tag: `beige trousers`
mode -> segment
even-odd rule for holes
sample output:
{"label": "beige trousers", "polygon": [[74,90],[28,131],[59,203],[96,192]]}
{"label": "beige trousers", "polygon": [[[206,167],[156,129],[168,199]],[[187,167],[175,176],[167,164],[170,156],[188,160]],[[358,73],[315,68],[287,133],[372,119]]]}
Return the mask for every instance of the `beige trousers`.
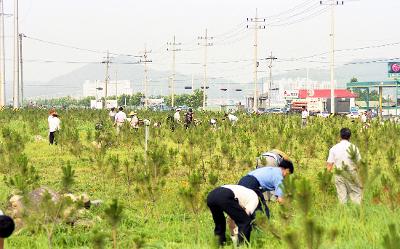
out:
{"label": "beige trousers", "polygon": [[[344,177],[339,175],[335,175],[335,183],[337,191],[338,198],[340,203],[344,204],[348,202],[350,200],[355,203],[357,204],[361,204],[362,196],[362,188],[358,180],[354,181],[354,182]],[[356,176],[355,179],[359,179]]]}

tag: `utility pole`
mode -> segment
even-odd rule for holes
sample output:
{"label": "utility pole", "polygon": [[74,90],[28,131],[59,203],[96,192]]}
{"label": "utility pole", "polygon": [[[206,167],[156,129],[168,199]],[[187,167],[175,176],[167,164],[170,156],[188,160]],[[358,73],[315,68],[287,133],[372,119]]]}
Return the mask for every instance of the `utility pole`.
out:
{"label": "utility pole", "polygon": [[205,42],[201,43],[199,41],[198,45],[204,46],[204,65],[203,63],[204,70],[203,89],[203,111],[207,105],[206,102],[206,91],[208,86],[207,71],[207,49],[209,46],[213,46],[213,43],[212,43],[208,41],[214,39],[214,37],[212,37],[208,36],[208,33],[206,28],[205,30],[205,36],[203,37],[198,37],[199,40],[203,40]]}
{"label": "utility pole", "polygon": [[274,57],[273,56],[272,51],[270,57],[269,57],[265,59],[270,61],[270,62],[268,66],[269,70],[269,76],[270,82],[269,80],[268,97],[269,102],[268,105],[269,109],[271,106],[271,101],[272,93],[271,95],[272,81],[272,62],[278,58]]}
{"label": "utility pole", "polygon": [[110,78],[109,73],[109,67],[111,62],[110,60],[109,51],[107,50],[106,60],[101,62],[106,65],[105,78],[105,96],[103,106],[106,107],[107,100],[108,94],[108,87]]}
{"label": "utility pole", "polygon": [[245,27],[254,29],[255,33],[254,34],[254,95],[253,108],[254,112],[256,112],[258,108],[258,104],[257,87],[258,79],[257,75],[258,67],[259,64],[257,56],[258,56],[258,30],[261,29],[265,29],[266,27],[267,26],[263,25],[259,23],[264,23],[265,25],[265,19],[258,18],[258,11],[256,7],[256,12],[254,18],[247,18],[247,21],[250,22],[254,23],[253,27],[252,27],[248,25]]}
{"label": "utility pole", "polygon": [[334,76],[335,70],[334,72],[335,66],[335,7],[340,5],[344,5],[344,1],[329,0],[325,1],[320,1],[321,6],[322,4],[330,5],[331,9],[331,31],[330,35],[331,39],[331,43],[330,74],[330,80],[331,100],[331,114],[335,114],[335,94],[334,96],[335,83],[334,79],[335,75]]}
{"label": "utility pole", "polygon": [[23,33],[19,34],[19,49],[20,65],[20,103],[22,107],[24,103],[24,93],[23,68],[23,52],[22,54],[23,48],[23,37],[26,37]]}
{"label": "utility pole", "polygon": [[14,65],[13,72],[14,70],[13,79],[13,107],[18,109],[19,105],[19,48],[18,44],[19,36],[18,11],[19,13],[18,6],[18,1],[20,0],[14,0],[14,54],[13,59]]}
{"label": "utility pole", "polygon": [[176,56],[176,52],[182,50],[175,47],[181,45],[181,43],[176,43],[175,35],[174,34],[173,41],[166,44],[169,46],[171,46],[171,48],[167,48],[167,51],[172,51],[172,72],[170,89],[171,95],[171,107],[174,107],[174,103],[175,87],[175,78],[176,74],[175,74]]}
{"label": "utility pole", "polygon": [[5,15],[4,11],[4,7],[3,0],[0,0],[0,108],[1,108],[6,105],[5,83],[5,56],[4,37],[4,15]]}
{"label": "utility pole", "polygon": [[148,96],[147,92],[148,78],[148,72],[147,63],[152,62],[152,61],[148,59],[148,53],[151,53],[151,51],[148,51],[145,44],[145,47],[142,58],[144,58],[140,60],[140,63],[144,63],[144,77],[145,75],[144,82],[144,106],[147,110],[148,104]]}

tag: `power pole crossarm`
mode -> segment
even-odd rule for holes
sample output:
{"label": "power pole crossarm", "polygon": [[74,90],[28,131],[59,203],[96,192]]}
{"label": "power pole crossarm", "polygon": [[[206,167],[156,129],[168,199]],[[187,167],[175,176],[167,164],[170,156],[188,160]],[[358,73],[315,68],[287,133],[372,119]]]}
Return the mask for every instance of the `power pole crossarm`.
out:
{"label": "power pole crossarm", "polygon": [[265,23],[265,19],[263,18],[259,18],[257,9],[256,8],[256,13],[254,18],[247,18],[247,22],[251,22],[254,24],[253,26],[249,25],[245,26],[250,29],[252,28],[255,31],[254,36],[254,92],[253,111],[257,113],[258,107],[257,87],[258,81],[257,73],[259,64],[258,61],[258,30],[260,29],[264,29],[266,28]]}

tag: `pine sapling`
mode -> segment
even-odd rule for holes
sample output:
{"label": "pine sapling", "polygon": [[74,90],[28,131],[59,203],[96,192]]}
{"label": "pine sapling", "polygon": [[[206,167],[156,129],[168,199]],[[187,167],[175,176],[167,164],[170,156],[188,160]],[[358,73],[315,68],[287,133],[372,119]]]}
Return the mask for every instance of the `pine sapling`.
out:
{"label": "pine sapling", "polygon": [[117,229],[123,217],[123,205],[119,204],[117,199],[113,199],[112,203],[105,209],[105,214],[108,222],[112,229],[113,249],[117,249]]}

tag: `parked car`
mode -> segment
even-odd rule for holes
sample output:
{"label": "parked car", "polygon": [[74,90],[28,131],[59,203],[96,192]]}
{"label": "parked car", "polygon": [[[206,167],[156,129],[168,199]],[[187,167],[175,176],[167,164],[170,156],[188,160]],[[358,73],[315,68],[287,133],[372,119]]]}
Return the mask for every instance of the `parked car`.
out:
{"label": "parked car", "polygon": [[348,113],[350,114],[345,115],[349,118],[355,119],[360,118],[360,116],[358,112],[353,112],[355,111]]}
{"label": "parked car", "polygon": [[316,115],[319,117],[328,118],[330,114],[329,112],[325,111],[321,112],[320,112]]}

